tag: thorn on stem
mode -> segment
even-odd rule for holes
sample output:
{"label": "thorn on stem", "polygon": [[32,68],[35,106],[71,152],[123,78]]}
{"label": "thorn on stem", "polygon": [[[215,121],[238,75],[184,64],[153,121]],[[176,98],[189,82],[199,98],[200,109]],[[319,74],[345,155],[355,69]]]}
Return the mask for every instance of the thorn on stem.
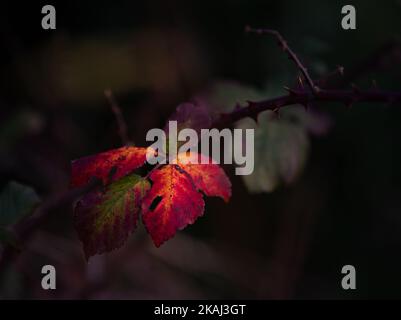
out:
{"label": "thorn on stem", "polygon": [[258,117],[259,113],[254,114],[255,113],[253,113],[248,116],[254,120],[256,124],[259,124]]}
{"label": "thorn on stem", "polygon": [[299,74],[298,79],[297,77],[299,87],[303,89],[304,88],[304,84],[301,76]]}
{"label": "thorn on stem", "polygon": [[310,108],[310,106],[308,102],[304,102],[306,103],[301,103],[304,108],[305,111],[308,112]]}
{"label": "thorn on stem", "polygon": [[294,90],[288,87],[289,86],[284,86],[283,88],[287,91],[288,91],[289,94],[293,96],[297,95],[298,93]]}
{"label": "thorn on stem", "polygon": [[256,107],[257,105],[257,103],[253,101],[248,100],[246,101],[247,103],[249,108],[252,109]]}
{"label": "thorn on stem", "polygon": [[274,115],[276,119],[280,119],[279,107],[278,109],[278,107],[272,110]]}

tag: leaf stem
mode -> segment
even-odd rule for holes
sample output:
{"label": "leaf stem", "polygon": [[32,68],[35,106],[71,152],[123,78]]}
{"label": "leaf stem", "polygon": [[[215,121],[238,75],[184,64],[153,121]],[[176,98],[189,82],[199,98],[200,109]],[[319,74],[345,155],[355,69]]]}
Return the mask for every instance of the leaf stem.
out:
{"label": "leaf stem", "polygon": [[115,97],[110,89],[106,89],[104,93],[108,101],[112,111],[116,119],[119,133],[119,135],[124,146],[133,145],[128,136],[128,132],[126,123],[123,116],[121,109],[118,104],[115,98]]}

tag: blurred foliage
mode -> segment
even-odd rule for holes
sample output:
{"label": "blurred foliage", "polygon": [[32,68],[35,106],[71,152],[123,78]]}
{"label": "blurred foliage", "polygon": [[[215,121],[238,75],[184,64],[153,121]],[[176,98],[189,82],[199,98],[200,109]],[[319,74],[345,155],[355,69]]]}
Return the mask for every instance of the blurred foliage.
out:
{"label": "blurred foliage", "polygon": [[272,119],[276,116],[268,112],[261,114],[258,119],[259,125],[255,125],[254,120],[247,120],[241,121],[237,128],[255,128],[255,168],[251,175],[242,176],[250,192],[271,192],[282,182],[289,184],[295,180],[299,175],[305,164],[310,145],[308,139],[307,132],[301,123],[297,123],[297,114],[295,111],[293,117],[296,121],[294,122],[283,116],[279,119]]}
{"label": "blurred foliage", "polygon": [[[64,101],[71,104],[82,103],[99,103],[99,100],[104,99],[103,92],[106,88],[111,88],[118,94],[126,94],[134,91],[153,91],[170,92],[175,91],[182,80],[191,82],[196,81],[195,75],[203,72],[202,62],[199,50],[191,36],[180,30],[163,30],[155,28],[138,30],[134,33],[129,33],[111,37],[97,37],[89,36],[76,39],[68,36],[60,36],[49,42],[46,46],[27,52],[16,62],[19,69],[24,70],[24,83],[28,91],[38,99],[47,99],[51,101]],[[42,74],[40,83],[37,80],[37,74]]]}
{"label": "blurred foliage", "polygon": [[[266,111],[259,114],[257,123],[249,118],[238,121],[234,127],[243,129],[250,128],[255,129],[255,145],[254,172],[249,175],[241,176],[250,192],[273,192],[281,183],[290,184],[299,176],[307,160],[310,145],[308,132],[318,135],[327,133],[329,122],[327,117],[310,110],[306,110],[301,106],[285,107],[277,114],[271,111]],[[277,88],[270,88],[259,90],[232,82],[222,82],[214,85],[207,98],[214,111],[227,112],[232,110],[234,105],[246,106],[246,101],[258,101],[275,97],[284,94]]]}
{"label": "blurred foliage", "polygon": [[39,204],[40,200],[34,189],[28,186],[23,185],[14,181],[10,181],[2,191],[0,195],[0,226],[5,227],[9,226],[15,223],[19,220],[31,213],[34,208]]}
{"label": "blurred foliage", "polygon": [[34,110],[26,109],[22,109],[8,118],[0,128],[0,147],[5,149],[12,147],[16,143],[22,138],[29,135],[34,135],[38,133],[44,128],[45,122],[43,118],[40,113]]}

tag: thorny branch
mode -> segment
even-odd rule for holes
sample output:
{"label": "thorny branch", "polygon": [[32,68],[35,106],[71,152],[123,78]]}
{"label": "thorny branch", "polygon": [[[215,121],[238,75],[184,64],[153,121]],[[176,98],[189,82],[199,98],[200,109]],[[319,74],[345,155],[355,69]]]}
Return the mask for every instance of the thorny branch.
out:
{"label": "thorny branch", "polygon": [[319,91],[319,87],[315,85],[306,68],[301,62],[297,56],[288,45],[287,42],[278,31],[269,29],[254,29],[246,25],[245,31],[249,33],[264,34],[272,35],[276,37],[281,48],[288,56],[290,60],[292,60],[300,70],[311,90],[315,95]]}
{"label": "thorny branch", "polygon": [[[345,90],[323,89],[317,86],[310,76],[306,68],[288,45],[286,41],[278,31],[267,29],[254,29],[247,26],[244,31],[260,34],[270,34],[276,37],[282,49],[297,66],[300,70],[308,85],[310,90],[306,90],[302,85],[300,88],[294,89],[283,87],[288,91],[287,95],[260,101],[248,101],[248,106],[241,106],[237,105],[233,111],[229,113],[223,113],[213,122],[212,127],[225,127],[243,118],[250,117],[257,121],[258,114],[267,110],[278,112],[281,107],[297,104],[303,105],[307,109],[310,104],[314,102],[338,102],[350,107],[353,103],[360,102],[383,102],[387,104],[392,104],[401,101],[401,91],[395,92],[378,90],[376,86],[373,90],[361,90],[354,86],[349,90]],[[341,67],[338,67],[336,72],[341,74],[345,70]],[[375,62],[379,57],[374,57]]]}
{"label": "thorny branch", "polygon": [[250,117],[257,121],[258,114],[267,110],[278,112],[278,110],[285,106],[299,104],[308,108],[311,102],[316,102],[320,101],[325,102],[339,102],[349,107],[354,103],[359,102],[383,102],[389,104],[401,101],[401,92],[379,91],[380,90],[361,91],[355,88],[352,90],[328,90],[320,89],[320,91],[314,95],[304,90],[289,89],[289,94],[274,98],[255,102],[249,101],[247,106],[243,107],[237,107],[230,113],[221,114],[219,118],[214,121],[211,127],[222,127],[227,126],[243,118]]}

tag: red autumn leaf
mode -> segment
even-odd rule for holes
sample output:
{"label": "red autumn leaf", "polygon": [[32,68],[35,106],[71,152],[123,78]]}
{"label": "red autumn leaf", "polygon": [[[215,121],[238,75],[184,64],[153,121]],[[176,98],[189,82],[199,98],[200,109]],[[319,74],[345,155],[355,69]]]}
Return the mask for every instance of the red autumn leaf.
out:
{"label": "red autumn leaf", "polygon": [[[201,154],[195,153],[188,155],[185,153],[180,153],[177,158],[178,165],[184,169],[192,178],[196,188],[204,192],[208,196],[217,196],[222,198],[226,202],[228,202],[231,195],[231,184],[223,169],[219,165],[212,163],[212,159]],[[208,164],[201,164],[206,163]]]}
{"label": "red autumn leaf", "polygon": [[199,216],[203,215],[204,207],[204,203],[202,195],[196,189],[190,176],[177,165],[167,165],[159,169],[155,170],[151,173],[150,178],[153,182],[152,188],[144,198],[142,204],[142,211],[143,221],[155,244],[158,248],[164,242],[174,236],[177,230],[181,230],[189,224],[193,224]]}
{"label": "red autumn leaf", "polygon": [[[178,164],[166,165],[160,169],[156,168],[150,173],[149,178],[153,183],[151,187],[147,180],[135,175],[126,175],[146,161],[146,148],[126,147],[77,160],[72,163],[72,184],[76,186],[84,184],[93,176],[101,178],[106,185],[105,189],[99,188],[83,197],[77,204],[74,214],[74,223],[84,247],[86,257],[110,251],[123,245],[128,236],[136,227],[140,208],[143,213],[143,221],[157,248],[164,242],[174,236],[176,232],[195,222],[198,217],[203,215],[204,204],[202,192],[208,196],[219,196],[227,202],[231,195],[231,184],[224,172],[217,164],[213,164],[211,159],[197,153],[187,154],[180,154],[177,158]],[[206,164],[198,163],[207,159]]]}
{"label": "red autumn leaf", "polygon": [[91,156],[84,157],[73,161],[72,164],[72,175],[71,184],[73,187],[77,187],[86,184],[91,177],[101,178],[104,184],[114,181],[124,176],[133,170],[142,166],[146,160],[146,148],[138,147],[124,147],[108,151]]}
{"label": "red autumn leaf", "polygon": [[[143,214],[143,221],[155,244],[158,247],[164,242],[174,236],[177,230],[181,230],[189,224],[193,224],[196,219],[203,214],[204,202],[201,194],[198,190],[202,191],[209,196],[218,196],[222,198],[227,202],[231,195],[231,184],[228,178],[220,167],[216,164],[211,163],[212,160],[194,152],[192,155],[180,154],[177,159],[178,165],[166,165],[162,169],[156,170],[149,176],[153,183],[152,188],[144,199],[142,204]],[[195,160],[207,159],[210,163],[208,164],[197,164]]]}
{"label": "red autumn leaf", "polygon": [[133,232],[137,225],[140,204],[145,194],[150,187],[150,183],[146,180],[136,175],[129,175],[107,186],[106,191],[100,188],[85,195],[77,204],[74,211],[74,224],[81,242],[82,241],[86,258],[88,258],[93,255],[110,251],[123,245],[129,235]]}

